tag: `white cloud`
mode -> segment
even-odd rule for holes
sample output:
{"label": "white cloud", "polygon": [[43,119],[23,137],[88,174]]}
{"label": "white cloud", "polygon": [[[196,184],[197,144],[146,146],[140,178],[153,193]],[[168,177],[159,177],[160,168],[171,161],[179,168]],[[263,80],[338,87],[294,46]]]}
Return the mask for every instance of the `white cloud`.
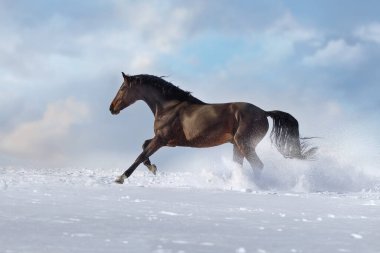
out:
{"label": "white cloud", "polygon": [[255,44],[259,45],[262,57],[259,60],[261,66],[264,62],[267,65],[271,65],[281,63],[296,53],[296,47],[298,43],[313,44],[321,38],[317,30],[311,27],[307,27],[298,22],[294,16],[290,12],[286,12],[285,14],[276,20],[267,28],[262,32],[254,33],[254,38]]}
{"label": "white cloud", "polygon": [[163,4],[159,1],[153,2],[137,2],[133,4],[123,1],[118,1],[117,4],[120,15],[121,20],[131,25],[127,28],[134,33],[136,38],[142,39],[139,41],[147,44],[156,51],[166,53],[170,52],[179,45],[179,44],[188,34],[190,27],[190,25],[196,16],[196,8],[187,8],[179,6],[174,6]]}
{"label": "white cloud", "polygon": [[361,39],[365,41],[369,41],[373,42],[380,43],[380,23],[372,23],[367,25],[359,27],[355,30],[354,34]]}
{"label": "white cloud", "polygon": [[[57,85],[67,85],[67,78],[78,79],[78,68],[84,75],[96,72],[103,73],[120,70],[129,71],[133,73],[154,72],[161,55],[173,53],[176,49],[182,45],[189,33],[192,22],[196,16],[195,8],[165,4],[160,1],[145,2],[139,1],[134,2],[117,0],[107,5],[108,11],[106,16],[100,15],[104,10],[97,9],[100,20],[95,20],[90,24],[85,24],[86,20],[93,18],[93,14],[80,18],[69,16],[64,11],[44,16],[42,21],[37,17],[31,23],[31,28],[17,25],[18,19],[8,14],[10,20],[9,24],[0,22],[0,34],[6,34],[6,39],[0,40],[0,83],[16,83],[19,87],[24,78],[41,80],[35,85],[42,86],[46,83]],[[65,73],[66,82],[59,84],[61,78],[57,78],[57,73]],[[110,22],[107,26],[102,24]],[[18,73],[23,73],[22,77]]]}
{"label": "white cloud", "polygon": [[361,62],[364,58],[364,49],[360,44],[350,45],[343,39],[336,40],[332,40],[328,42],[326,46],[317,50],[314,55],[308,56],[303,59],[303,62],[308,65],[325,66],[351,66]]}
{"label": "white cloud", "polygon": [[248,41],[251,45],[245,54],[238,54],[230,58],[219,73],[220,77],[224,79],[230,76],[240,77],[244,75],[253,77],[256,73],[262,76],[272,76],[274,69],[285,69],[281,66],[294,56],[297,56],[297,45],[313,45],[322,38],[323,38],[318,30],[312,27],[307,26],[301,23],[288,11],[263,28],[248,32],[243,36],[248,36]]}
{"label": "white cloud", "polygon": [[317,38],[318,34],[316,30],[309,27],[305,27],[298,22],[290,12],[286,12],[286,13],[272,24],[267,31],[267,33],[276,36],[280,36],[294,42],[311,40]]}
{"label": "white cloud", "polygon": [[43,158],[49,160],[61,159],[65,148],[63,144],[70,135],[70,131],[74,125],[82,122],[88,117],[89,113],[88,107],[83,103],[71,98],[49,104],[41,119],[39,119],[21,124],[16,127],[8,133],[2,136],[0,142],[0,151],[21,157],[31,157],[35,159],[39,159]]}

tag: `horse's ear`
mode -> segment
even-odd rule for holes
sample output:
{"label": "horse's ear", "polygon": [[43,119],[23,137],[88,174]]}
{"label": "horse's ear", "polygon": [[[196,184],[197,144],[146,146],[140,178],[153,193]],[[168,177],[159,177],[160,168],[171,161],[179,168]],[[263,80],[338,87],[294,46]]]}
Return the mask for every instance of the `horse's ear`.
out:
{"label": "horse's ear", "polygon": [[125,80],[128,76],[123,72],[122,71],[122,75]]}

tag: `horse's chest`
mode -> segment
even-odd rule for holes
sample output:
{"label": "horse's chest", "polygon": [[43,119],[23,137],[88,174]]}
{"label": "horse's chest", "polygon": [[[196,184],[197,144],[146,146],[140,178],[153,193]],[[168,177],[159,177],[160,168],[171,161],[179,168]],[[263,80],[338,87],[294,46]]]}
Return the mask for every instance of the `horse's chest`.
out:
{"label": "horse's chest", "polygon": [[174,114],[170,114],[161,117],[155,120],[154,125],[154,130],[156,135],[159,135],[163,137],[169,138],[173,135],[179,135],[177,134],[181,132],[181,124],[178,116]]}

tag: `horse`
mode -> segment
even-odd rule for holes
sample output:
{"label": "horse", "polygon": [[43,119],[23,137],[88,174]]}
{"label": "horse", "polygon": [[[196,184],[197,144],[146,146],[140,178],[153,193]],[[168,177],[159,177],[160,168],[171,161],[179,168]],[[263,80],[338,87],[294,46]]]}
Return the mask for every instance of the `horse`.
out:
{"label": "horse", "polygon": [[124,180],[129,177],[142,162],[155,175],[158,168],[150,161],[149,157],[162,147],[166,146],[171,147],[177,146],[202,148],[211,147],[227,143],[233,143],[233,161],[243,167],[244,157],[248,161],[253,170],[254,176],[259,178],[264,165],[255,151],[256,147],[266,134],[269,128],[268,117],[273,118],[273,128],[270,135],[271,142],[285,158],[308,159],[315,154],[317,147],[309,147],[301,137],[300,139],[298,121],[288,113],[280,111],[266,111],[250,103],[240,102],[213,104],[206,103],[191,95],[191,93],[183,90],[160,77],[146,74],[128,75],[122,72],[123,82],[109,108],[112,115],[117,115],[125,108],[140,100],[146,103],[154,115],[154,137],[145,141],[142,146],[143,151],[126,171],[114,181],[122,185]]}

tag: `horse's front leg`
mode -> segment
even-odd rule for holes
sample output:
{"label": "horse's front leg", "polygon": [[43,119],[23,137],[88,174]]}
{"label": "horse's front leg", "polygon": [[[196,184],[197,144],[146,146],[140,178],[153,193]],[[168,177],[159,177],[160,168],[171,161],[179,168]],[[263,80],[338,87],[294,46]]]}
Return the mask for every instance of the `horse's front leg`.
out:
{"label": "horse's front leg", "polygon": [[[151,163],[150,159],[148,157],[143,163],[148,169],[151,172],[155,175],[156,175],[157,168],[156,165],[152,164]],[[152,140],[153,139],[149,139],[145,141],[142,147],[143,150],[147,147]]]}
{"label": "horse's front leg", "polygon": [[149,158],[147,159],[142,163],[148,168],[148,170],[151,172],[155,175],[156,175],[157,169],[156,165],[155,164],[151,164],[151,162]]}
{"label": "horse's front leg", "polygon": [[163,142],[159,137],[155,136],[144,149],[142,153],[138,156],[134,163],[120,176],[114,182],[122,184],[124,181],[124,179],[129,177],[134,171],[138,166],[140,164],[145,161],[155,152],[165,144]]}

